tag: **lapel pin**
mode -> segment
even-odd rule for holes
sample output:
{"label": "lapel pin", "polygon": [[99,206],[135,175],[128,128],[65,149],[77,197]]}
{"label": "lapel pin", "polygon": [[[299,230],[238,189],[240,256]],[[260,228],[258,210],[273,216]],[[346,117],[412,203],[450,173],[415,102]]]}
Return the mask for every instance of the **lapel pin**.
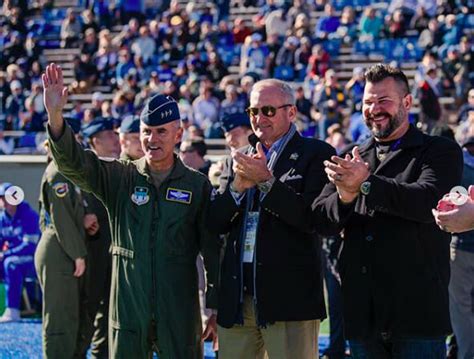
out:
{"label": "lapel pin", "polygon": [[289,159],[292,160],[297,160],[299,156],[299,154],[295,152],[296,153],[293,153],[291,154]]}

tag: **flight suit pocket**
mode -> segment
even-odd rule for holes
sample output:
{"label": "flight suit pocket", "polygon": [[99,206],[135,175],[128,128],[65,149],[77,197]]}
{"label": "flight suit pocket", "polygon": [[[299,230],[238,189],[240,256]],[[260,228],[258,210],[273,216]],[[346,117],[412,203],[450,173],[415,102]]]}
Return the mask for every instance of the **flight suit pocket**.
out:
{"label": "flight suit pocket", "polygon": [[133,317],[130,313],[130,308],[133,308],[135,303],[134,294],[135,290],[131,279],[129,275],[133,270],[135,263],[134,264],[135,251],[119,246],[112,246],[112,255],[113,267],[111,283],[110,311],[111,315],[109,321],[112,327],[119,329],[125,329],[130,330],[134,329],[133,322],[134,322]]}
{"label": "flight suit pocket", "polygon": [[190,223],[187,216],[182,216],[172,221],[167,227],[166,232],[166,245],[165,245],[167,254],[172,255],[184,255],[188,254],[192,251],[193,247],[194,231],[193,227],[194,227],[193,223]]}

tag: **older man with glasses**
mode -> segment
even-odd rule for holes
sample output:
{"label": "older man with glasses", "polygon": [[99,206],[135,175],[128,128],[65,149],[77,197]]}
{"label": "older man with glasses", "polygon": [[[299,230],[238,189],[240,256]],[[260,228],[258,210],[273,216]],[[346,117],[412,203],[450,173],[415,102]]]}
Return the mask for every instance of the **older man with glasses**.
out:
{"label": "older man with glasses", "polygon": [[219,355],[221,359],[256,358],[316,358],[318,348],[317,343],[320,320],[326,317],[323,295],[320,244],[318,238],[304,226],[295,225],[301,213],[295,210],[301,201],[310,206],[327,182],[323,163],[335,153],[334,149],[322,141],[300,137],[293,123],[297,114],[294,91],[287,83],[273,79],[266,79],[256,83],[251,91],[250,106],[247,110],[254,134],[249,137],[251,145],[233,152],[232,165],[220,176],[220,186],[211,205],[212,227],[221,234],[226,234],[227,242],[222,266],[220,295],[218,313]]}

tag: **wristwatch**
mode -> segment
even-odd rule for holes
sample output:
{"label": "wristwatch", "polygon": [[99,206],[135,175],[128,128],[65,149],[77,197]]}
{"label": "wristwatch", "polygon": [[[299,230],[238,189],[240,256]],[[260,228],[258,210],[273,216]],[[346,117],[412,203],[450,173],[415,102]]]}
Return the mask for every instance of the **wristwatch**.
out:
{"label": "wristwatch", "polygon": [[263,182],[258,183],[257,186],[261,193],[268,193],[272,187],[275,181],[275,177],[272,176],[271,178]]}
{"label": "wristwatch", "polygon": [[371,182],[369,181],[364,181],[360,186],[360,192],[364,195],[368,195],[370,192],[371,186]]}

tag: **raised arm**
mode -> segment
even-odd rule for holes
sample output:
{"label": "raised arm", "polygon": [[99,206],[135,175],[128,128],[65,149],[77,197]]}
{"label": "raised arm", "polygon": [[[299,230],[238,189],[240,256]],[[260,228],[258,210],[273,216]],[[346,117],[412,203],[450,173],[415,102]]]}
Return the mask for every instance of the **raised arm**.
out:
{"label": "raised arm", "polygon": [[46,71],[42,76],[44,91],[44,102],[46,110],[48,114],[48,124],[49,142],[53,158],[59,169],[59,171],[82,189],[95,195],[107,205],[109,201],[116,197],[120,182],[123,178],[124,170],[124,165],[117,161],[109,161],[99,159],[96,154],[91,151],[84,150],[80,144],[76,142],[72,130],[64,122],[62,112],[67,100],[67,88],[64,87],[62,71],[60,67],[53,63],[47,66]]}
{"label": "raised arm", "polygon": [[50,133],[53,139],[57,139],[63,134],[64,128],[64,122],[62,114],[63,109],[67,101],[68,92],[63,83],[63,79],[62,68],[53,63],[46,67],[46,70],[42,77],[44,92],[44,102],[46,110],[48,114],[48,124],[50,127]]}

